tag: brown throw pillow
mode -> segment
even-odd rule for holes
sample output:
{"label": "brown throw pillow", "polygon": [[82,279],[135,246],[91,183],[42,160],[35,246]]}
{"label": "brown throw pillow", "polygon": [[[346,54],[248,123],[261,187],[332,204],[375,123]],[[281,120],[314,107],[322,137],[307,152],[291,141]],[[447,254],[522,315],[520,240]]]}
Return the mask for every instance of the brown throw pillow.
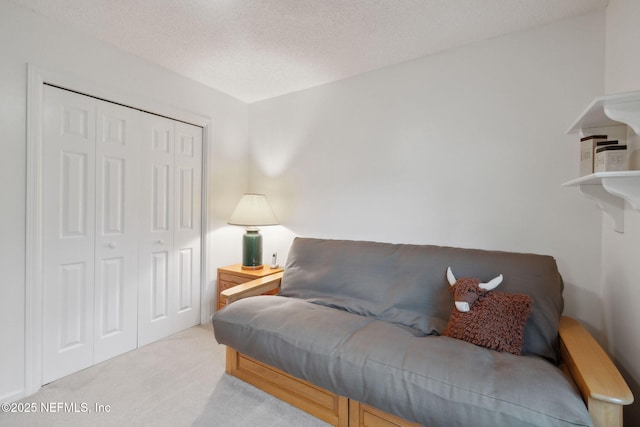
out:
{"label": "brown throw pillow", "polygon": [[498,351],[520,355],[523,347],[523,336],[526,323],[532,308],[533,300],[529,295],[511,294],[495,291],[489,291],[479,297],[468,312],[462,312],[453,307],[447,327],[442,335],[460,339],[484,347]]}

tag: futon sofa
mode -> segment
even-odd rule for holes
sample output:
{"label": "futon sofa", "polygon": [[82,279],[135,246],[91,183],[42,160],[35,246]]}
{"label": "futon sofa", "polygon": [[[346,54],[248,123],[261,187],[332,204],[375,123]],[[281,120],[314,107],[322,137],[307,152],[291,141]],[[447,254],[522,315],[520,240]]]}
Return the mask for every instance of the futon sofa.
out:
{"label": "futon sofa", "polygon": [[[632,403],[633,396],[609,358],[577,321],[563,316],[563,281],[551,256],[422,245],[407,245],[354,241],[296,238],[291,246],[284,273],[259,279],[224,291],[228,305],[211,318],[217,342],[227,345],[226,371],[334,425],[469,426],[622,426],[622,405]],[[454,304],[446,274],[448,266],[460,277],[473,277],[484,281],[503,274],[500,292],[529,295],[534,303],[525,325],[521,355],[497,351],[444,335]],[[259,295],[280,286],[278,296]]]}

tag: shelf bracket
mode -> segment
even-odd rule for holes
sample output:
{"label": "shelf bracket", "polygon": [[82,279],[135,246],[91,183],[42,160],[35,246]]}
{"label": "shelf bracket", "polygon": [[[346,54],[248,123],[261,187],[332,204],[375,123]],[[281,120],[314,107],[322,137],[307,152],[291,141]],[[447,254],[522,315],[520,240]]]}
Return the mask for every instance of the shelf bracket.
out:
{"label": "shelf bracket", "polygon": [[579,185],[580,193],[586,197],[595,201],[601,209],[607,213],[614,220],[614,228],[617,233],[624,233],[624,200],[616,195],[610,193],[603,185],[593,184],[582,184],[584,185]]}
{"label": "shelf bracket", "polygon": [[636,134],[640,134],[640,114],[638,113],[640,110],[640,101],[629,101],[631,102],[626,102],[607,104],[603,105],[603,110],[606,116],[615,121],[626,124],[631,127]]}
{"label": "shelf bracket", "polygon": [[614,179],[610,178],[602,178],[601,182],[604,189],[613,194],[624,199],[625,200],[630,203],[631,207],[636,210],[640,210],[640,189],[638,177],[619,177]]}

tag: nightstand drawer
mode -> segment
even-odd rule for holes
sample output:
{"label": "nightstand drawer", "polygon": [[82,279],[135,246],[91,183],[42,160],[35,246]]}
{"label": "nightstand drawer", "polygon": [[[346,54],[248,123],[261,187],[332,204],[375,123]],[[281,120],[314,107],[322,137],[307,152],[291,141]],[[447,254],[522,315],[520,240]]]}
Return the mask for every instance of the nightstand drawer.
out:
{"label": "nightstand drawer", "polygon": [[242,282],[235,282],[224,280],[221,279],[218,284],[219,288],[219,292],[221,292],[225,290],[238,285],[244,283],[249,280],[246,280]]}
{"label": "nightstand drawer", "polygon": [[[218,301],[217,308],[219,309],[223,308],[226,304],[220,293],[225,290],[250,281],[283,271],[282,269],[278,268],[273,269],[266,266],[262,269],[254,270],[243,270],[240,264],[218,268],[218,274],[217,289]],[[264,293],[270,295],[276,295],[280,290],[278,289]]]}
{"label": "nightstand drawer", "polygon": [[229,274],[220,272],[219,274],[219,278],[220,282],[224,282],[237,284],[241,284],[254,279],[255,278],[249,278],[236,275]]}

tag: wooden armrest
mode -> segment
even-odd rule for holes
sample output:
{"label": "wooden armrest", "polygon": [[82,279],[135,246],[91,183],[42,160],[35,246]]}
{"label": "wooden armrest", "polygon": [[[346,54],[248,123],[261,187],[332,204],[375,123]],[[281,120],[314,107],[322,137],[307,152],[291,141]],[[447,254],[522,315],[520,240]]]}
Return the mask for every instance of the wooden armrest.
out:
{"label": "wooden armrest", "polygon": [[575,319],[563,316],[559,324],[559,330],[562,358],[588,406],[593,399],[618,405],[627,405],[633,402],[633,396],[625,381],[609,357],[586,329]]}
{"label": "wooden armrest", "polygon": [[280,284],[284,272],[280,272],[250,281],[227,289],[221,292],[221,296],[225,298],[228,305],[235,301],[250,296],[260,295],[264,293],[278,288]]}

